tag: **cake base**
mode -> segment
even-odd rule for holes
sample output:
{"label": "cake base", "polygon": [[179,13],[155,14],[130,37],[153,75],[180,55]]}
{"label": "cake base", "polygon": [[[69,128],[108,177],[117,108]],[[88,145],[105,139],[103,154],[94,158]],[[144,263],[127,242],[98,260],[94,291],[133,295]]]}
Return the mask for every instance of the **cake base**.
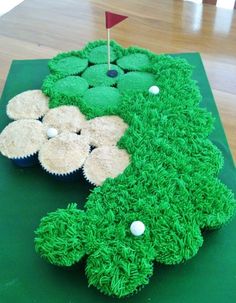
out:
{"label": "cake base", "polygon": [[[184,264],[176,266],[164,266],[157,264],[149,285],[136,295],[129,298],[120,300],[101,295],[96,289],[87,287],[87,280],[82,269],[84,265],[81,264],[81,270],[72,272],[48,264],[38,257],[34,251],[33,238],[33,233],[43,215],[58,208],[65,208],[68,203],[77,202],[80,208],[82,208],[89,193],[89,186],[84,182],[75,182],[62,185],[45,174],[39,166],[25,169],[15,168],[7,158],[0,157],[0,172],[1,214],[0,227],[4,232],[2,236],[2,248],[0,252],[2,262],[1,273],[1,282],[5,287],[1,287],[0,294],[3,302],[19,302],[30,303],[35,301],[50,302],[55,301],[59,303],[70,302],[154,302],[163,303],[192,302],[196,303],[213,302],[236,302],[235,285],[235,253],[236,241],[235,236],[236,218],[220,230],[216,232],[208,232],[204,237],[205,244],[196,257]],[[234,165],[209,85],[200,58],[199,54],[178,54],[196,67],[193,76],[198,82],[203,98],[202,106],[207,107],[216,119],[215,130],[210,137],[222,152],[225,159],[224,167],[220,175],[222,181],[236,193],[236,175]],[[29,60],[25,61],[14,61],[11,68],[1,100],[0,130],[4,128],[9,121],[5,113],[5,107],[8,100],[17,94],[29,89],[37,89],[41,87],[43,79],[48,73],[47,60]]]}

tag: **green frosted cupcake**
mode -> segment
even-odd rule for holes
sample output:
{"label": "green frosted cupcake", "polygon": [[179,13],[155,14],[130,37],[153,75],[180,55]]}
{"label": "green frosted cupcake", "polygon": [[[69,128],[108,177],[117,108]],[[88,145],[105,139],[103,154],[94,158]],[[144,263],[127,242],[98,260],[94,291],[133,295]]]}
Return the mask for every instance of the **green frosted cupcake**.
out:
{"label": "green frosted cupcake", "polygon": [[149,66],[150,68],[150,61],[147,55],[139,53],[135,53],[123,57],[118,60],[117,61],[117,65],[121,67],[121,68],[125,70],[136,71],[141,71],[147,69]]}
{"label": "green frosted cupcake", "polygon": [[92,117],[100,115],[106,115],[112,113],[116,111],[119,105],[120,99],[120,94],[118,89],[116,88],[111,87],[97,86],[99,87],[92,88],[86,91],[86,92],[83,97],[83,102],[88,110],[89,110],[89,115],[87,116],[92,116]]}
{"label": "green frosted cupcake", "polygon": [[[107,45],[103,45],[96,47],[92,49],[88,57],[89,62],[96,64],[107,63]],[[117,58],[115,51],[114,52],[112,45],[110,48],[110,62],[112,62],[116,60]]]}
{"label": "green frosted cupcake", "polygon": [[114,85],[117,82],[121,75],[125,74],[124,73],[122,69],[115,65],[111,64],[110,68],[111,70],[115,70],[119,73],[118,74],[117,76],[112,78],[107,75],[108,68],[108,64],[99,64],[90,67],[86,69],[82,76],[87,81],[90,86],[110,86]]}
{"label": "green frosted cupcake", "polygon": [[69,76],[67,77],[56,81],[53,87],[53,91],[57,94],[66,95],[64,96],[73,97],[79,95],[81,95],[87,90],[88,86],[88,85],[87,81],[80,77],[73,76]]}
{"label": "green frosted cupcake", "polygon": [[74,97],[78,96],[79,95],[81,96],[88,88],[88,84],[86,80],[78,76],[69,76],[62,78],[61,76],[55,75],[49,75],[44,81],[42,89],[45,94],[51,97],[59,96]]}
{"label": "green frosted cupcake", "polygon": [[71,54],[69,54],[65,56],[59,55],[49,62],[49,68],[51,72],[56,73],[57,73],[64,76],[71,75],[75,75],[80,73],[85,70],[88,65],[88,59],[86,59],[80,58]]}
{"label": "green frosted cupcake", "polygon": [[149,88],[155,84],[155,78],[153,74],[145,72],[130,72],[128,73],[123,75],[119,78],[118,83],[118,89],[122,92],[148,92]]}
{"label": "green frosted cupcake", "polygon": [[65,209],[58,209],[57,211],[49,213],[47,217],[41,219],[39,227],[36,232],[35,245],[36,251],[41,254],[42,257],[51,263],[60,266],[66,266],[68,267],[79,261],[84,254],[84,250],[83,245],[81,245],[84,236],[84,232],[79,223],[81,223],[84,217],[83,211],[77,209],[76,204],[71,204]]}

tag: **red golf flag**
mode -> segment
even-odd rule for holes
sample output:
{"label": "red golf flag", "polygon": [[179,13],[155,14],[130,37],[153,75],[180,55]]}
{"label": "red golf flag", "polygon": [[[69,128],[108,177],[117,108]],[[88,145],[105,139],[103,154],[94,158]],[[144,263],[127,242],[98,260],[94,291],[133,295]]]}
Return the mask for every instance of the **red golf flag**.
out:
{"label": "red golf flag", "polygon": [[107,29],[111,28],[115,25],[119,23],[125,19],[129,17],[121,15],[106,11],[105,13],[106,21],[106,27]]}

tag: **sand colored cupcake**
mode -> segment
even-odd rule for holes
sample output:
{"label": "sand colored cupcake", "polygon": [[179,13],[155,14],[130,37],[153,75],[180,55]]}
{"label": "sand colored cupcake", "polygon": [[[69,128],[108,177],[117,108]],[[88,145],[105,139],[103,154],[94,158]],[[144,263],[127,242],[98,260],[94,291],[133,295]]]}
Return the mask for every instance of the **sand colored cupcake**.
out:
{"label": "sand colored cupcake", "polygon": [[96,186],[102,185],[103,182],[108,178],[114,178],[123,172],[130,162],[128,153],[124,150],[119,149],[114,146],[103,146],[105,147],[100,147],[93,150],[85,162],[83,168],[83,172],[86,179],[92,184]]}
{"label": "sand colored cupcake", "polygon": [[96,147],[105,146],[111,146],[116,145],[119,140],[123,135],[128,126],[120,117],[116,116],[104,116],[102,117],[98,117],[90,120],[85,123],[81,131],[81,134],[87,137],[88,137],[89,141],[90,144]]}
{"label": "sand colored cupcake", "polygon": [[68,106],[64,105],[56,108],[50,109],[43,119],[43,123],[46,128],[53,128],[57,129],[59,133],[66,131],[78,133],[80,131],[82,127],[85,122],[85,117],[76,106]]}
{"label": "sand colored cupcake", "polygon": [[28,119],[18,120],[11,123],[7,126],[5,128],[0,135],[0,152],[5,156],[11,159],[20,166],[29,166],[34,163],[32,163],[32,157],[36,155],[39,150],[42,146],[47,140],[46,134],[43,125],[40,121]]}
{"label": "sand colored cupcake", "polygon": [[79,170],[84,163],[86,159],[89,154],[90,148],[86,138],[74,133],[64,132],[59,135],[51,139],[45,144],[42,147],[39,152],[39,161],[44,169],[49,173],[56,176],[67,176]]}
{"label": "sand colored cupcake", "polygon": [[41,90],[30,90],[21,93],[12,98],[8,103],[7,108],[7,113],[8,117],[15,120],[22,119],[38,119],[44,116],[49,109],[48,104],[48,102],[49,98],[43,94]]}

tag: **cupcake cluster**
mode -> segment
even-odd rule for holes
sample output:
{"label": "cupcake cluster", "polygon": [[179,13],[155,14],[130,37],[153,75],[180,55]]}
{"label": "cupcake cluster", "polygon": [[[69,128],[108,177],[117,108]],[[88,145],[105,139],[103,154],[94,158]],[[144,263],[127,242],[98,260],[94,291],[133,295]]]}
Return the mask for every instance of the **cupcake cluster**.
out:
{"label": "cupcake cluster", "polygon": [[51,74],[47,76],[43,83],[42,89],[45,94],[50,97],[50,107],[55,107],[63,105],[75,105],[82,109],[87,113],[89,118],[95,118],[99,112],[99,116],[106,115],[114,115],[121,103],[123,93],[145,93],[154,95],[158,94],[160,90],[158,86],[158,75],[155,75],[152,68],[156,61],[154,60],[144,52],[133,52],[135,53],[126,52],[112,43],[111,47],[110,62],[110,72],[114,72],[115,76],[109,76],[107,61],[107,45],[93,45],[86,47],[81,51],[74,51],[60,54],[53,58],[49,63],[49,67]]}
{"label": "cupcake cluster", "polygon": [[83,168],[83,172],[86,179],[91,183],[96,186],[102,184],[104,180],[110,177],[114,178],[124,171],[124,169],[128,166],[129,162],[129,156],[125,149],[119,149],[116,145],[119,140],[123,135],[128,126],[122,119],[117,116],[104,116],[102,117],[98,117],[87,121],[81,131],[81,135],[88,138],[90,146],[94,147],[93,148],[92,152],[86,160]]}
{"label": "cupcake cluster", "polygon": [[[44,82],[43,88],[50,98],[50,107],[76,104],[89,119],[82,128],[80,134],[89,139],[89,145],[94,148],[85,161],[83,167],[85,177],[95,184],[101,184],[106,177],[115,175],[124,169],[128,162],[127,149],[133,161],[117,179],[108,178],[98,190],[92,190],[82,210],[75,204],[69,204],[67,208],[54,210],[43,217],[35,233],[35,248],[42,258],[57,266],[73,266],[86,256],[85,273],[88,279],[88,285],[96,287],[101,293],[114,297],[123,298],[136,293],[146,285],[157,268],[154,263],[169,265],[179,264],[195,256],[203,243],[203,234],[201,230],[218,228],[229,221],[235,211],[236,206],[233,194],[217,177],[223,162],[221,153],[207,138],[213,127],[213,116],[199,105],[201,96],[196,82],[192,80],[192,67],[184,60],[175,57],[154,54],[149,51],[135,47],[123,48],[111,40],[111,67],[119,73],[115,79],[108,78],[104,65],[107,59],[106,41],[90,42],[83,50],[58,55],[49,62],[51,74]],[[119,139],[126,127],[119,118],[113,121],[116,114],[130,125],[120,141]],[[117,149],[116,144],[118,140],[124,150]],[[119,132],[116,123],[120,123]],[[69,79],[74,80],[68,85]]]}
{"label": "cupcake cluster", "polygon": [[21,93],[10,100],[7,106],[7,115],[15,121],[6,126],[0,135],[0,152],[19,166],[24,167],[30,166],[39,162],[43,169],[51,175],[55,176],[62,179],[69,179],[81,172],[90,183],[96,186],[101,185],[107,177],[114,178],[121,173],[129,164],[129,154],[124,150],[119,149],[116,145],[124,133],[128,126],[122,119],[117,116],[105,116],[87,120],[78,107],[70,105],[64,105],[49,110],[48,99],[40,90],[34,90]]}

